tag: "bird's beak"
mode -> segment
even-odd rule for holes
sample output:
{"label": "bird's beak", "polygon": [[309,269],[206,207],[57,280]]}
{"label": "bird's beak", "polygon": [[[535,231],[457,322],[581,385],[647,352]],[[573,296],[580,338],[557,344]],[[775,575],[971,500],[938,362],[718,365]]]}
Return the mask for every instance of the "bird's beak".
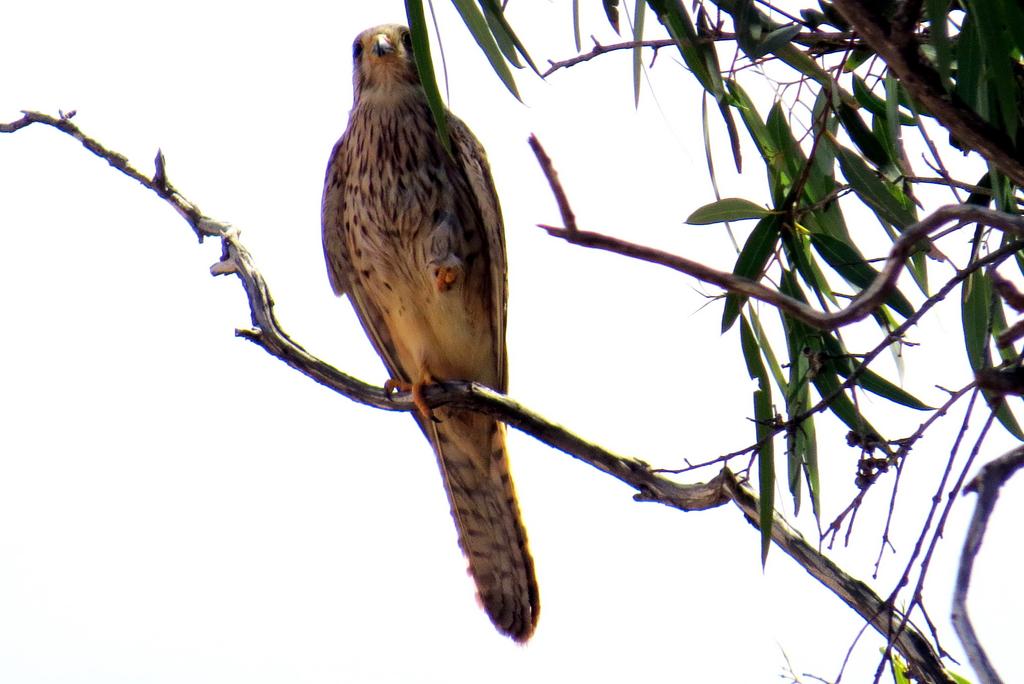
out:
{"label": "bird's beak", "polygon": [[373,37],[372,46],[372,52],[378,57],[391,53],[395,51],[395,46],[389,37],[385,33],[380,33]]}

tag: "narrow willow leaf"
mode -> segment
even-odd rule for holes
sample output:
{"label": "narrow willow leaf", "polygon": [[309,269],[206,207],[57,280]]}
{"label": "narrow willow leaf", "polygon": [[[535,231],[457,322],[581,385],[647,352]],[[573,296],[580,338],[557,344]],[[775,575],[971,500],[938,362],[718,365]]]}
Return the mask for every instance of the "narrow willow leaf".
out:
{"label": "narrow willow leaf", "polygon": [[989,110],[987,87],[983,78],[982,37],[979,33],[977,23],[972,14],[967,13],[956,40],[956,69],[955,92],[965,104],[979,113],[982,117],[987,119]]}
{"label": "narrow willow leaf", "polygon": [[761,558],[763,566],[766,560],[771,541],[771,534],[774,516],[774,487],[775,481],[772,431],[774,420],[771,391],[767,372],[761,358],[758,345],[746,318],[741,318],[741,345],[749,377],[758,383],[753,396],[756,441],[760,444],[758,450],[759,494],[759,517],[761,532]]}
{"label": "narrow willow leaf", "polygon": [[[864,368],[858,376],[857,385],[870,392],[895,403],[917,410],[929,410],[933,408],[918,399],[906,391],[887,380],[870,369]],[[862,364],[854,364],[855,370],[862,369]],[[849,377],[849,373],[844,373],[840,369],[840,373],[844,378]]]}
{"label": "narrow willow leaf", "polygon": [[[702,5],[697,14],[697,29],[698,47],[710,74],[717,75],[714,84],[715,92],[709,91],[714,96],[726,127],[735,166],[737,173],[742,173],[742,156],[741,143],[732,110],[730,99],[726,92],[724,83],[721,79],[720,75],[722,71],[713,40],[706,40],[712,33],[706,10]],[[705,126],[705,140],[707,140],[706,125]]]}
{"label": "narrow willow leaf", "polygon": [[732,80],[726,80],[726,85],[731,96],[733,106],[739,110],[741,118],[757,147],[762,158],[767,163],[775,156],[776,151],[763,119],[759,114],[753,102],[739,84]]}
{"label": "narrow willow leaf", "polygon": [[[891,183],[884,181],[871,171],[861,158],[843,147],[838,147],[837,157],[844,176],[857,194],[881,219],[893,224],[903,230],[917,221],[912,205],[902,192]],[[902,199],[896,198],[898,193]]]}
{"label": "narrow willow leaf", "polygon": [[874,51],[865,47],[857,47],[852,50],[849,56],[843,65],[843,71],[847,73],[853,72],[870,59],[876,56]]}
{"label": "narrow willow leaf", "polygon": [[1018,87],[1014,87],[1016,82],[1010,57],[1012,52],[1010,36],[999,11],[997,2],[990,1],[966,0],[970,15],[977,20],[979,33],[984,37],[980,44],[984,63],[983,74],[988,86],[987,90],[994,101],[1001,117],[991,116],[990,121],[995,124],[1001,119],[1004,128],[1011,139],[1015,137],[1019,118]]}
{"label": "narrow willow leaf", "polygon": [[[788,122],[789,117],[780,102],[776,102],[765,121],[768,133],[779,152],[778,156],[770,162],[770,166],[777,172],[787,194],[791,188],[792,183],[804,173],[804,168],[807,163],[806,157],[791,129]],[[806,176],[806,181],[803,185],[803,194],[811,203],[815,203],[831,192],[835,184],[833,180],[825,176],[816,165],[811,165]],[[778,207],[785,200],[780,199],[774,206]]]}
{"label": "narrow willow leaf", "polygon": [[707,225],[722,222],[764,218],[769,212],[765,208],[748,200],[740,198],[725,198],[703,206],[694,211],[684,222],[693,225]]}
{"label": "narrow willow leaf", "polygon": [[[781,225],[780,216],[768,215],[761,219],[751,233],[740,252],[733,270],[734,275],[752,280],[759,280],[762,273],[778,242]],[[727,331],[734,323],[746,298],[733,294],[726,296],[722,325],[722,332]]]}
{"label": "narrow willow leaf", "polygon": [[892,158],[884,145],[864,122],[853,108],[841,103],[837,108],[837,114],[850,138],[866,157],[877,167],[883,167],[892,163]]}
{"label": "narrow willow leaf", "polygon": [[[869,265],[855,246],[824,234],[811,234],[811,241],[816,250],[834,270],[848,282],[861,289],[868,287],[878,276],[878,271]],[[906,318],[914,314],[914,308],[899,290],[894,288],[885,300],[885,304],[890,306]]]}
{"label": "narrow willow leaf", "polygon": [[484,16],[479,7],[470,0],[452,0],[453,3],[473,37],[496,73],[510,92],[521,101],[513,76]]}
{"label": "narrow willow leaf", "polygon": [[748,315],[759,346],[768,364],[768,367],[776,384],[780,391],[785,397],[789,392],[789,388],[781,367],[765,332],[760,323],[759,317],[755,311],[749,310]]}
{"label": "narrow willow leaf", "polygon": [[[791,353],[789,368],[790,373],[789,384],[791,391],[786,393],[787,419],[791,420],[806,410],[809,396],[807,379],[809,371],[808,358],[798,346],[795,350],[791,340],[786,339]],[[801,500],[802,478],[806,453],[806,441],[799,438],[803,423],[786,432],[788,475],[789,488],[793,501],[795,514],[799,514]],[[787,338],[791,337],[791,331],[787,331]]]}
{"label": "narrow willow leaf", "polygon": [[[998,340],[999,335],[1007,330],[1008,325],[1006,320],[1004,303],[1001,297],[996,297],[993,303],[992,314],[992,328],[991,332],[994,340]],[[996,349],[1002,361],[1008,363],[1014,363],[1018,357],[1015,343],[1004,347],[997,345]],[[1007,242],[1008,236],[1004,235],[1004,242]]]}
{"label": "narrow willow leaf", "polygon": [[969,362],[973,370],[979,370],[987,366],[990,319],[989,315],[992,298],[991,280],[979,271],[975,271],[963,282],[962,301],[962,315],[964,338]]}
{"label": "narrow willow leaf", "polygon": [[644,20],[646,11],[646,0],[636,0],[634,12],[633,25],[633,40],[635,45],[633,49],[633,70],[634,102],[637,107],[639,102],[641,78],[643,62],[642,48],[641,43],[643,39]]}
{"label": "narrow willow leaf", "polygon": [[998,5],[1002,14],[1002,24],[1010,31],[1012,49],[1016,50],[1019,53],[1024,53],[1024,10],[1018,0],[997,0],[996,4]]}
{"label": "narrow willow leaf", "polygon": [[406,10],[413,48],[413,55],[430,110],[433,116],[440,140],[450,155],[452,151],[447,122],[447,111],[438,88],[431,55],[428,30],[421,0],[405,0]]}
{"label": "narrow willow leaf", "polygon": [[720,72],[709,68],[707,54],[709,50],[713,50],[713,46],[703,46],[699,43],[695,28],[689,16],[679,0],[647,0],[649,5],[676,44],[684,63],[698,80],[704,89],[712,93],[720,101],[724,96],[724,88]]}
{"label": "narrow willow leaf", "polygon": [[603,5],[606,16],[611,26],[618,35],[620,32],[618,4],[619,6],[619,0],[603,0]]}
{"label": "narrow willow leaf", "polygon": [[[991,367],[991,362],[988,343],[991,327],[992,288],[990,279],[982,271],[975,271],[964,282],[961,303],[965,344],[970,365],[976,371]],[[1004,400],[987,391],[983,391],[983,395],[990,407],[994,407],[996,417],[1007,430],[1018,439],[1024,441],[1024,433]]]}
{"label": "narrow willow leaf", "polygon": [[812,505],[812,509],[815,519],[820,521],[821,510],[820,512],[821,493],[814,416],[807,416],[796,430],[797,434],[796,439],[799,451],[803,454],[805,478],[807,482]]}
{"label": "narrow willow leaf", "polygon": [[573,0],[572,6],[573,22],[574,38],[575,48],[577,53],[581,52],[580,24],[579,7],[579,0]]}
{"label": "narrow willow leaf", "polygon": [[501,53],[507,62],[518,68],[522,68],[510,31],[506,30],[502,22],[503,16],[500,6],[496,6],[495,0],[479,0],[479,4],[492,35]]}
{"label": "narrow willow leaf", "polygon": [[[846,393],[842,392],[834,397],[827,408],[856,434],[862,437],[877,437],[879,433],[870,424],[859,412]],[[821,371],[813,379],[813,383],[819,395],[823,398],[832,396],[841,386],[838,375],[832,371]]]}
{"label": "narrow willow leaf", "polygon": [[497,0],[479,0],[481,7],[484,11],[492,31],[498,43],[509,62],[520,68],[522,67],[517,58],[517,53],[522,56],[533,71],[539,75],[540,71],[532,59],[521,41],[513,30],[505,17],[503,9]]}
{"label": "narrow willow leaf", "polygon": [[925,0],[925,9],[930,23],[929,38],[935,52],[936,69],[944,86],[947,90],[951,89],[951,73],[952,53],[948,29],[948,13],[950,6],[949,0]]}
{"label": "narrow willow leaf", "polygon": [[783,234],[783,243],[787,248],[787,255],[790,261],[806,284],[821,302],[822,295],[835,305],[838,305],[838,301],[829,284],[810,249],[810,239],[804,235],[793,235],[790,230]]}
{"label": "narrow willow leaf", "polygon": [[[878,116],[887,116],[887,109],[888,105],[886,100],[871,92],[865,81],[858,75],[854,74],[853,79],[853,94],[858,103],[866,110]],[[912,116],[903,112],[898,112],[898,121],[900,125],[907,126],[911,126],[915,125],[915,121]],[[898,101],[894,101],[893,104],[898,106]]]}
{"label": "narrow willow leaf", "polygon": [[898,103],[900,87],[898,81],[893,73],[887,69],[884,85],[886,94],[886,114],[880,119],[885,123],[884,128],[891,143],[892,152],[891,157],[895,165],[902,169],[909,166],[904,163],[908,157],[903,144],[902,133],[902,127],[899,121],[899,108]]}
{"label": "narrow willow leaf", "polygon": [[773,54],[779,51],[785,46],[789,45],[794,37],[800,33],[801,26],[794,24],[775,29],[768,33],[757,47],[756,51],[759,57],[769,54]]}

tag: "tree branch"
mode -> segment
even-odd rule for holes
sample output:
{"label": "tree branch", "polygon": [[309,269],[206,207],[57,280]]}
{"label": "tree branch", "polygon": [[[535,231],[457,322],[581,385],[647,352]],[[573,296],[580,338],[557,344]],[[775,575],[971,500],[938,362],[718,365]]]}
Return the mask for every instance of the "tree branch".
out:
{"label": "tree branch", "polygon": [[[161,154],[157,158],[157,170],[152,179],[131,166],[124,157],[83,134],[70,120],[71,116],[54,117],[27,111],[22,118],[9,124],[0,123],[0,132],[12,133],[36,122],[53,127],[78,140],[90,151],[169,202],[200,237],[213,236],[222,239],[222,259],[211,268],[212,275],[235,274],[240,280],[249,304],[253,328],[235,332],[315,381],[359,403],[385,410],[400,411],[417,410],[407,393],[391,398],[382,389],[362,382],[310,354],[283,331],[276,318],[268,286],[234,228],[206,217],[195,205],[185,199],[167,182]],[[449,404],[489,414],[551,446],[635,488],[635,500],[656,502],[685,511],[705,510],[733,501],[753,527],[759,527],[758,498],[726,468],[707,483],[683,484],[659,474],[643,461],[615,454],[542,417],[508,397],[476,383],[448,382],[429,386],[424,394],[429,405]],[[892,638],[892,627],[907,618],[862,582],[850,576],[812,546],[779,515],[775,513],[771,535],[776,545],[886,637],[895,639],[895,646],[925,682],[950,682],[936,653],[924,636],[911,625]]]}
{"label": "tree branch", "polygon": [[909,227],[894,241],[884,266],[876,278],[843,308],[833,312],[818,311],[804,302],[767,287],[755,281],[715,269],[684,257],[598,233],[578,230],[572,213],[563,211],[564,190],[550,161],[535,137],[531,135],[531,142],[541,167],[556,197],[561,197],[558,203],[565,227],[561,228],[543,224],[539,226],[552,235],[575,245],[612,252],[669,268],[718,286],[731,293],[756,299],[768,303],[796,319],[820,329],[836,329],[864,319],[877,309],[892,292],[908,258],[922,238],[950,223],[961,225],[974,222],[993,227],[1018,236],[1024,236],[1024,216],[1013,215],[973,205],[946,205]]}
{"label": "tree branch", "polygon": [[973,492],[978,495],[976,506],[963,546],[954,592],[952,615],[953,624],[973,668],[983,684],[994,684],[1002,682],[977,637],[967,612],[966,601],[975,559],[980,549],[987,527],[988,521],[994,509],[1002,485],[1024,465],[1024,447],[1019,447],[982,466],[980,473],[964,488],[964,493]]}
{"label": "tree branch", "polygon": [[[572,67],[605,54],[617,51],[632,50],[638,47],[652,48],[656,52],[660,49],[677,45],[672,38],[637,41],[628,41],[610,44],[601,44],[594,38],[594,45],[590,51],[558,61],[549,60],[549,67],[541,76],[545,78],[556,71]],[[792,38],[792,42],[811,48],[814,53],[823,53],[849,50],[857,46],[856,36],[849,32],[828,32],[816,30],[797,34]],[[737,33],[715,30],[708,34],[700,37],[699,41],[707,43],[733,41],[737,39]]]}
{"label": "tree branch", "polygon": [[909,32],[895,30],[863,0],[834,0],[833,5],[871,48],[885,61],[902,86],[961,143],[977,152],[997,166],[1019,186],[1024,186],[1024,163],[1015,152],[1015,146],[1007,134],[990,124],[953,94],[947,93],[936,70],[922,58],[918,43]]}

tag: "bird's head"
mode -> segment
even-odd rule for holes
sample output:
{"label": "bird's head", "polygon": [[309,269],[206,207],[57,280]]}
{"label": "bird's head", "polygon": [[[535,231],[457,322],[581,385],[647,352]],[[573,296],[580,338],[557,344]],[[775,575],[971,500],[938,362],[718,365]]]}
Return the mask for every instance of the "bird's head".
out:
{"label": "bird's head", "polygon": [[420,82],[412,51],[412,43],[409,29],[396,23],[367,29],[358,35],[353,44],[353,82],[356,103],[367,97],[390,97],[399,96],[412,88],[420,88]]}

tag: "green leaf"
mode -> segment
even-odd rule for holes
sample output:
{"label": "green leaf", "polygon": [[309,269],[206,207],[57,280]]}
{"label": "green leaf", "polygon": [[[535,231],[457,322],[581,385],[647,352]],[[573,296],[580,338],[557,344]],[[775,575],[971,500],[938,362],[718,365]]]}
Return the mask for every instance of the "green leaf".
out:
{"label": "green leaf", "polygon": [[[813,438],[813,417],[809,416],[802,422],[786,432],[786,444],[789,488],[794,501],[794,513],[798,515],[801,502],[801,486],[805,463],[809,455],[809,448],[815,448],[815,442]],[[808,358],[802,351],[802,346],[794,344],[794,331],[787,328],[787,340],[790,357],[788,389],[785,393],[787,419],[791,421],[806,410],[809,404],[808,380],[809,370]],[[808,434],[804,427],[811,422],[810,429],[811,442],[807,441]]]}
{"label": "green leaf", "polygon": [[525,47],[513,30],[505,17],[504,12],[497,0],[479,0],[481,6],[487,19],[488,24],[503,54],[509,62],[519,68],[523,65],[518,62],[517,53],[523,57],[534,72],[539,75],[540,71],[531,58]]}
{"label": "green leaf", "polygon": [[883,180],[871,171],[860,157],[843,147],[837,147],[837,157],[843,174],[857,195],[883,220],[893,224],[902,230],[916,222],[916,215],[909,200],[895,185]]}
{"label": "green leaf", "polygon": [[741,118],[757,147],[760,154],[767,164],[775,154],[775,148],[768,133],[764,121],[759,114],[753,102],[739,84],[735,81],[730,79],[725,81],[732,100],[732,106],[739,110]]}
{"label": "green leaf", "polygon": [[493,69],[506,87],[517,99],[521,101],[514,79],[505,58],[497,44],[486,19],[478,6],[469,0],[452,0],[452,1],[470,32],[490,63]]}
{"label": "green leaf", "polygon": [[790,43],[800,32],[801,28],[799,25],[793,24],[778,28],[768,33],[757,47],[756,51],[759,57],[769,54],[774,54]]}
{"label": "green leaf", "polygon": [[748,322],[745,317],[741,319],[741,345],[750,379],[756,380],[758,387],[753,393],[753,397],[756,441],[760,444],[758,451],[759,495],[759,517],[761,532],[761,558],[763,566],[766,560],[771,541],[771,534],[774,517],[774,486],[775,480],[774,467],[773,426],[775,418],[768,375],[761,358],[758,345]]}
{"label": "green leaf", "polygon": [[[867,288],[879,275],[877,271],[867,263],[855,246],[825,234],[811,234],[811,241],[816,250],[834,270],[848,282],[861,289]],[[893,289],[884,302],[906,318],[914,314],[914,308],[898,289]]]}
{"label": "green leaf", "polygon": [[693,225],[707,225],[722,222],[764,218],[769,212],[765,208],[748,200],[740,198],[725,198],[697,208],[684,222]]}
{"label": "green leaf", "polygon": [[[774,251],[779,238],[782,219],[776,215],[768,215],[761,219],[748,237],[738,257],[733,270],[735,276],[757,281]],[[723,315],[722,328],[723,333],[732,326],[739,314],[740,309],[747,298],[729,293],[726,298]]]}
{"label": "green leaf", "polygon": [[519,60],[515,43],[512,38],[511,28],[506,29],[506,24],[501,9],[494,0],[479,0],[479,4],[486,20],[491,33],[498,47],[506,61],[517,68],[523,68]]}
{"label": "green leaf", "polygon": [[574,37],[575,48],[577,53],[581,52],[581,47],[579,7],[579,0],[573,0],[572,6]]}
{"label": "green leaf", "polygon": [[763,354],[773,378],[783,395],[789,394],[789,388],[781,367],[771,347],[767,336],[760,323],[759,318],[756,312],[751,310],[749,313],[750,321],[759,346]]}
{"label": "green leaf", "polygon": [[[858,103],[865,109],[875,115],[885,117],[887,116],[887,101],[872,92],[871,91],[864,80],[858,75],[854,74],[853,79],[853,94]],[[905,126],[911,126],[915,124],[914,118],[910,115],[899,111],[898,116],[899,124]]]}
{"label": "green leaf", "polygon": [[719,101],[724,95],[724,87],[719,70],[710,70],[708,53],[713,51],[714,47],[701,44],[697,39],[696,30],[689,16],[679,0],[647,0],[649,5],[676,44],[683,61],[698,80],[704,89],[712,93]]}
{"label": "green leaf", "polygon": [[948,13],[950,6],[949,0],[925,0],[925,8],[930,25],[929,38],[935,52],[936,69],[944,86],[948,92],[951,88],[951,73],[952,53],[948,29]]}
{"label": "green leaf", "polygon": [[789,264],[794,266],[803,280],[819,300],[826,298],[834,304],[839,304],[827,280],[818,265],[816,260],[810,250],[810,240],[804,234],[797,234],[792,231],[785,231],[782,238]]}
{"label": "green leaf", "polygon": [[606,16],[611,26],[618,35],[620,33],[619,20],[619,12],[618,10],[619,0],[603,0],[603,5]]}
{"label": "green leaf", "polygon": [[988,366],[988,343],[990,323],[990,309],[992,302],[992,294],[991,281],[981,271],[975,271],[963,282],[962,303],[962,311],[963,329],[968,359],[972,369],[977,371]]}
{"label": "green leaf", "polygon": [[840,103],[837,109],[837,114],[844,127],[851,139],[866,157],[876,166],[881,168],[891,164],[891,158],[883,144],[867,126],[857,113],[853,107]]}
{"label": "green leaf", "polygon": [[[929,410],[933,408],[918,399],[906,391],[887,380],[870,369],[864,368],[858,376],[856,383],[865,390],[898,404],[917,410]],[[844,378],[849,377],[850,373],[844,373],[841,368],[839,372]],[[859,363],[854,363],[854,370],[864,367]]]}
{"label": "green leaf", "polygon": [[1013,49],[1020,53],[1024,53],[1024,8],[1022,8],[1018,0],[997,0],[996,3],[1002,14],[1002,23],[1008,30],[1012,38],[1011,42]]}
{"label": "green leaf", "polygon": [[[829,410],[855,433],[863,437],[878,437],[878,433],[860,413],[844,391],[833,398],[829,405]],[[823,370],[814,376],[813,383],[819,395],[823,398],[832,396],[841,386],[837,373],[830,370]]]}
{"label": "green leaf", "polygon": [[849,56],[843,65],[843,71],[847,73],[853,72],[870,59],[876,56],[874,51],[865,47],[856,47],[851,51]]}
{"label": "green leaf", "polygon": [[[969,362],[973,370],[978,371],[992,367],[988,341],[992,328],[991,316],[993,300],[991,280],[982,271],[975,271],[964,281],[961,302],[964,336]],[[1024,441],[1024,433],[1004,400],[988,391],[981,392],[989,406],[994,409],[998,421],[1017,439]]]}
{"label": "green leaf", "polygon": [[977,20],[978,31],[984,37],[980,43],[981,53],[984,64],[983,75],[988,84],[988,92],[994,101],[995,108],[1000,112],[1001,117],[989,116],[991,122],[998,125],[1000,117],[1003,127],[1011,139],[1015,137],[1019,114],[1018,92],[1011,62],[1012,43],[997,3],[993,1],[979,2],[975,0],[967,0],[970,16]]}
{"label": "green leaf", "polygon": [[634,98],[635,106],[638,106],[640,94],[640,88],[642,69],[643,64],[642,59],[642,47],[640,43],[643,39],[644,22],[646,11],[646,0],[636,0],[634,12],[633,35],[633,40],[635,45],[632,51],[633,55],[633,74]]}
{"label": "green leaf", "polygon": [[983,64],[982,45],[983,38],[979,33],[977,23],[972,13],[967,13],[956,41],[956,71],[955,92],[966,105],[979,113],[983,118],[988,119],[989,103],[987,85],[983,77]]}
{"label": "green leaf", "polygon": [[[828,409],[854,432],[859,435],[877,437],[880,433],[863,417],[844,391],[837,393],[841,385],[836,371],[837,367],[844,365],[849,367],[849,360],[838,341],[830,335],[811,329],[804,323],[784,315],[783,319],[790,347],[790,357],[806,352],[819,361],[818,367],[812,369],[809,375],[821,399],[832,397]],[[783,269],[780,284],[780,291],[787,295],[805,303],[807,299],[792,272]]]}
{"label": "green leaf", "polygon": [[447,122],[447,110],[439,92],[431,56],[428,30],[421,0],[406,0],[405,4],[413,48],[413,55],[428,104],[434,119],[439,138],[450,155],[452,151]]}

